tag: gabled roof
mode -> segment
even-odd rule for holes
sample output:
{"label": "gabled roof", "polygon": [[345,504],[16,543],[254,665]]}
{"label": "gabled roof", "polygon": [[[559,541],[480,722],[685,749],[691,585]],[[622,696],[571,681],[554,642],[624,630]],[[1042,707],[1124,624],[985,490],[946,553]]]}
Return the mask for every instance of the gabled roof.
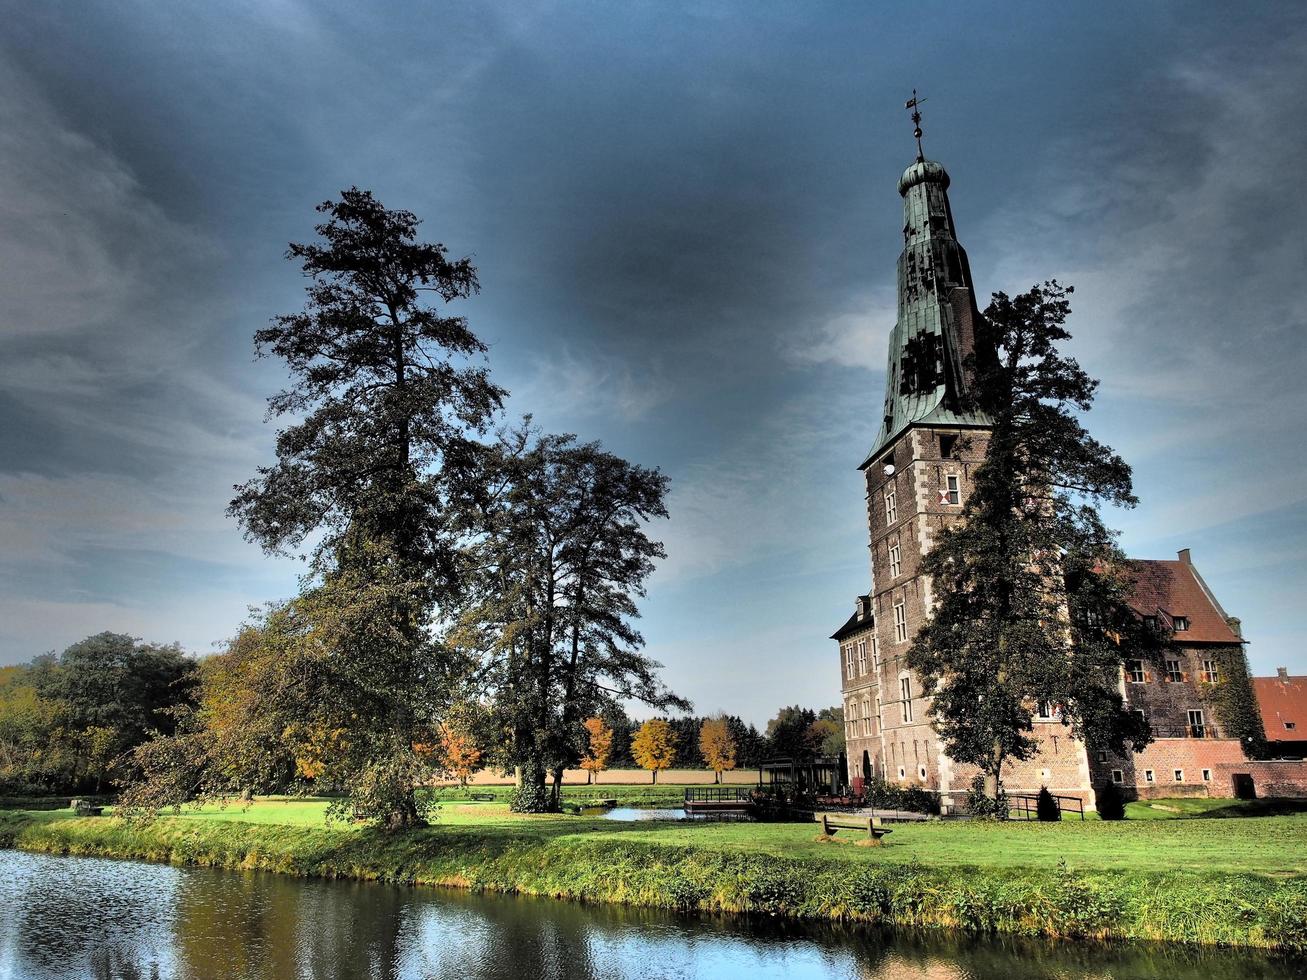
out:
{"label": "gabled roof", "polygon": [[[1272,741],[1307,741],[1307,676],[1286,676],[1268,677],[1254,677],[1252,681],[1267,738]],[[1295,723],[1295,729],[1285,729],[1285,722]]]}
{"label": "gabled roof", "polygon": [[1175,633],[1175,642],[1183,644],[1189,643],[1238,644],[1243,642],[1227,622],[1224,611],[1188,559],[1186,550],[1183,558],[1176,560],[1131,559],[1135,568],[1133,594],[1129,604],[1142,616],[1157,616],[1163,627],[1172,628],[1175,616],[1184,617],[1189,620],[1189,630]]}

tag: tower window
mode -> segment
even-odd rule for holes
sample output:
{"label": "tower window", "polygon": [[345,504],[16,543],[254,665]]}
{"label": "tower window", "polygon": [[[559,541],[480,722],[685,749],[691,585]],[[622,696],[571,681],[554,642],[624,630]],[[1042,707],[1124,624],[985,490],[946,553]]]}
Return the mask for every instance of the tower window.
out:
{"label": "tower window", "polygon": [[888,547],[889,568],[891,577],[898,577],[901,573],[901,547],[897,542]]}
{"label": "tower window", "polygon": [[894,614],[894,625],[896,641],[901,643],[907,641],[906,611],[904,602],[901,600],[894,604],[893,608]]}
{"label": "tower window", "polygon": [[902,719],[904,723],[909,723],[913,721],[912,700],[910,678],[904,677],[900,679]]}
{"label": "tower window", "polygon": [[950,505],[956,505],[960,504],[960,477],[955,474],[948,474],[946,477],[946,491],[945,489],[946,502]]}
{"label": "tower window", "polygon": [[1113,769],[1111,772],[1111,778],[1113,783],[1118,784],[1122,784],[1124,781],[1124,774],[1122,769]]}
{"label": "tower window", "polygon": [[867,644],[865,640],[859,640],[857,649],[858,657],[858,673],[861,675],[867,673]]}
{"label": "tower window", "polygon": [[941,434],[939,437],[939,446],[941,458],[946,459],[952,458],[956,445],[958,436],[954,435]]}
{"label": "tower window", "polygon": [[885,503],[886,525],[891,525],[897,521],[896,493],[893,489],[885,493]]}

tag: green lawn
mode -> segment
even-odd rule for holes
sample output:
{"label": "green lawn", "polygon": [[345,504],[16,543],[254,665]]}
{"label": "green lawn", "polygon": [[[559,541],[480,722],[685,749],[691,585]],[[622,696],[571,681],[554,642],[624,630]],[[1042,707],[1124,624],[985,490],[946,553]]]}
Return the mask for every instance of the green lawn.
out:
{"label": "green lawn", "polygon": [[[1132,803],[1131,818],[1121,822],[1067,820],[1056,824],[1027,823],[939,822],[894,825],[885,847],[852,847],[853,832],[846,832],[849,841],[818,842],[814,825],[698,822],[663,822],[623,823],[588,817],[510,814],[503,803],[443,802],[425,836],[432,838],[482,836],[511,840],[603,840],[693,847],[702,850],[793,857],[816,857],[864,864],[915,862],[926,866],[1027,867],[1053,868],[1062,862],[1081,870],[1124,869],[1139,871],[1249,871],[1275,875],[1307,875],[1307,812],[1238,820],[1194,818],[1204,813],[1234,808],[1233,800],[1158,801],[1181,812],[1152,809]],[[315,799],[267,799],[243,808],[238,804],[183,810],[181,819],[188,821],[242,821],[261,824],[322,827],[327,801]],[[1135,819],[1135,807],[1145,807],[1147,819]]]}

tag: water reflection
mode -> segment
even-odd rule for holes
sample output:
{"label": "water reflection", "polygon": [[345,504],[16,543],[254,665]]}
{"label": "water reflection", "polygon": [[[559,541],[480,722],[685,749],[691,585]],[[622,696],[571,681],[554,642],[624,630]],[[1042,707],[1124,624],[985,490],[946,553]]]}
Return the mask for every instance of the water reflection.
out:
{"label": "water reflection", "polygon": [[366,978],[457,978],[461,980],[608,980],[612,978],[784,978],[790,980],[824,977],[975,980],[1018,977],[1187,978],[1270,978],[1302,975],[1307,965],[1257,954],[1166,947],[1100,946],[951,938],[939,933],[913,935],[722,918],[686,918],[639,910],[355,883],[309,882],[277,876],[0,852],[0,980],[46,980],[89,976],[101,980],[248,978],[327,980]]}

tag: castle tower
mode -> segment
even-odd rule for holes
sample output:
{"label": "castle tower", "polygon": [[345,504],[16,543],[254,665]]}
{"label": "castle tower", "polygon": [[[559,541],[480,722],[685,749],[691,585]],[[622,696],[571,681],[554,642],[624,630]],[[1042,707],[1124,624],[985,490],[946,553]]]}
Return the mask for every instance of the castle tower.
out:
{"label": "castle tower", "polygon": [[[942,166],[919,155],[897,183],[904,203],[903,248],[897,267],[897,319],[890,336],[885,398],[873,445],[860,466],[865,480],[871,575],[870,590],[857,598],[855,613],[831,636],[838,642],[850,780],[877,778],[896,785],[917,785],[940,792],[944,803],[960,802],[977,770],[953,764],[939,744],[920,679],[907,668],[906,657],[914,635],[933,610],[932,585],[920,566],[945,527],[960,519],[975,471],[984,460],[992,422],[968,404],[971,365],[986,352],[976,349],[976,328],[980,321],[967,255],[958,242],[948,195],[950,179]],[[1243,764],[1240,743],[1220,720],[1218,689],[1226,675],[1246,677],[1241,642],[1192,567],[1186,550],[1178,562],[1137,561],[1133,606],[1137,615],[1173,625],[1172,651],[1165,660],[1165,675],[1136,660],[1123,665],[1119,687],[1129,709],[1139,711],[1153,727],[1155,740],[1146,750],[1120,757],[1099,750],[1091,763],[1083,741],[1072,736],[1056,705],[1038,705],[1032,722],[1038,748],[1032,759],[1008,764],[1004,781],[1009,793],[1032,793],[1043,787],[1093,806],[1093,787],[1112,781],[1130,795],[1227,795],[1233,767]],[[1205,633],[1191,626],[1201,620]]]}
{"label": "castle tower", "polygon": [[865,477],[871,572],[871,591],[858,599],[858,612],[834,635],[841,645],[841,672],[851,779],[866,776],[948,790],[950,772],[931,726],[919,679],[907,669],[905,658],[911,639],[932,608],[931,585],[919,567],[941,528],[959,517],[974,469],[984,457],[990,420],[966,406],[968,367],[979,317],[967,255],[958,241],[948,195],[949,176],[940,164],[920,157],[903,174],[897,186],[904,203],[904,246],[897,265],[897,320],[890,337],[884,404],[875,440],[860,468]]}

